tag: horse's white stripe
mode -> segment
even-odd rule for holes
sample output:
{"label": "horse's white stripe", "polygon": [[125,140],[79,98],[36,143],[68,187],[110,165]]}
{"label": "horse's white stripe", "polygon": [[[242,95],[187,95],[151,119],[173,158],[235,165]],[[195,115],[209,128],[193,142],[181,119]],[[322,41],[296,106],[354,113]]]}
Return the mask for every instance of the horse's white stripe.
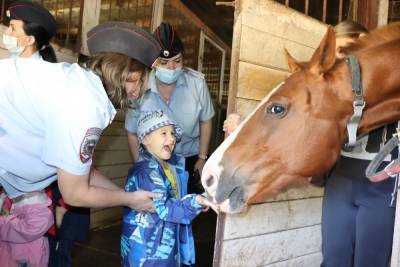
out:
{"label": "horse's white stripe", "polygon": [[[222,158],[226,150],[233,142],[241,130],[255,113],[267,102],[270,98],[285,82],[281,82],[281,83],[271,90],[269,94],[260,102],[253,112],[250,113],[246,118],[231,134],[215,151],[210,157],[206,163],[203,170],[202,181],[204,187],[209,195],[214,198],[216,192],[215,192],[218,182],[219,177],[223,171],[223,168],[221,164]],[[207,188],[205,180],[210,176],[211,173],[214,178],[214,181],[212,185]]]}

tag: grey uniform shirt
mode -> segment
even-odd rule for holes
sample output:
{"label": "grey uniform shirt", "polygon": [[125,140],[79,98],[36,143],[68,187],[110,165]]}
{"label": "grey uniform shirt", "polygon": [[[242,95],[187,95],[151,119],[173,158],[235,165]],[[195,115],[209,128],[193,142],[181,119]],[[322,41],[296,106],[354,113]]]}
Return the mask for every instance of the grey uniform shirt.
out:
{"label": "grey uniform shirt", "polygon": [[174,151],[179,155],[185,157],[191,156],[199,154],[200,144],[200,122],[209,121],[214,115],[214,110],[204,75],[192,69],[185,68],[183,74],[179,77],[175,88],[172,93],[170,100],[168,104],[164,101],[158,92],[156,84],[156,79],[154,75],[154,71],[150,73],[149,82],[149,88],[142,98],[137,101],[134,108],[128,109],[125,121],[125,126],[128,132],[136,135],[137,129],[137,123],[140,113],[144,111],[163,110],[167,115],[175,120],[180,126],[183,132],[181,140],[177,143]]}

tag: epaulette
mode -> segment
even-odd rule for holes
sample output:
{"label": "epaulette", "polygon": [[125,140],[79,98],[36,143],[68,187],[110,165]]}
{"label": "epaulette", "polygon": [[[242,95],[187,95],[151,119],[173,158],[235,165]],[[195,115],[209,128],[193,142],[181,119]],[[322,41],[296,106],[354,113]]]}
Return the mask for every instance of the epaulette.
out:
{"label": "epaulette", "polygon": [[185,66],[184,71],[185,73],[191,76],[201,79],[205,79],[205,75],[202,73],[193,69],[186,67]]}

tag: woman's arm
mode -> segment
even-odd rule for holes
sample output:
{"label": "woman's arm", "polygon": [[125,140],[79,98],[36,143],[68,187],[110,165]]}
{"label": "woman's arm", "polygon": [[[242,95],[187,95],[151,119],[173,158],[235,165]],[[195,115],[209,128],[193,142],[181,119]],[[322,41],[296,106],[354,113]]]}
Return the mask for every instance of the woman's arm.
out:
{"label": "woman's arm", "polygon": [[101,174],[96,168],[92,168],[92,170],[90,173],[90,186],[94,186],[101,187],[107,189],[120,191],[124,191],[124,190],[111,181],[109,178]]}
{"label": "woman's arm", "polygon": [[200,175],[201,175],[208,153],[208,150],[210,142],[212,130],[212,119],[210,119],[210,120],[202,122],[200,122],[200,147],[199,158],[194,167],[194,171],[198,170]]}
{"label": "woman's arm", "polygon": [[[94,179],[96,184],[103,179],[98,171],[91,170],[91,173],[86,175],[74,175],[58,168],[58,182],[59,188],[65,202],[72,206],[83,207],[104,207],[127,206],[138,211],[154,211],[154,206],[151,198],[156,198],[160,195],[154,193],[143,191],[139,191],[130,193],[120,190],[110,189],[93,185],[92,186],[90,180]],[[104,181],[100,183],[103,184]]]}

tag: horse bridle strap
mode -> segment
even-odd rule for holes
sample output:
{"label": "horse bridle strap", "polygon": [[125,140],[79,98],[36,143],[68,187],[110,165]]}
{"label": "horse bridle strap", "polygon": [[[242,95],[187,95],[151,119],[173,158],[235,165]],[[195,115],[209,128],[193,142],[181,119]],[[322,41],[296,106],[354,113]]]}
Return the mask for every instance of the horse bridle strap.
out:
{"label": "horse bridle strap", "polygon": [[356,145],[357,133],[358,126],[361,119],[363,110],[365,106],[365,102],[363,92],[361,80],[361,73],[359,63],[357,58],[353,55],[349,55],[345,57],[346,64],[347,63],[351,71],[351,77],[353,96],[353,114],[347,124],[348,140],[344,147],[345,151],[351,149]]}
{"label": "horse bridle strap", "polygon": [[399,135],[399,129],[397,129],[397,133],[393,135],[393,136],[384,146],[375,157],[369,164],[365,172],[366,177],[373,182],[379,182],[386,179],[390,177],[394,178],[398,174],[400,173],[400,159],[398,158],[392,161],[381,171],[377,172],[377,170],[384,160],[388,154],[390,154],[393,149],[400,144]]}

